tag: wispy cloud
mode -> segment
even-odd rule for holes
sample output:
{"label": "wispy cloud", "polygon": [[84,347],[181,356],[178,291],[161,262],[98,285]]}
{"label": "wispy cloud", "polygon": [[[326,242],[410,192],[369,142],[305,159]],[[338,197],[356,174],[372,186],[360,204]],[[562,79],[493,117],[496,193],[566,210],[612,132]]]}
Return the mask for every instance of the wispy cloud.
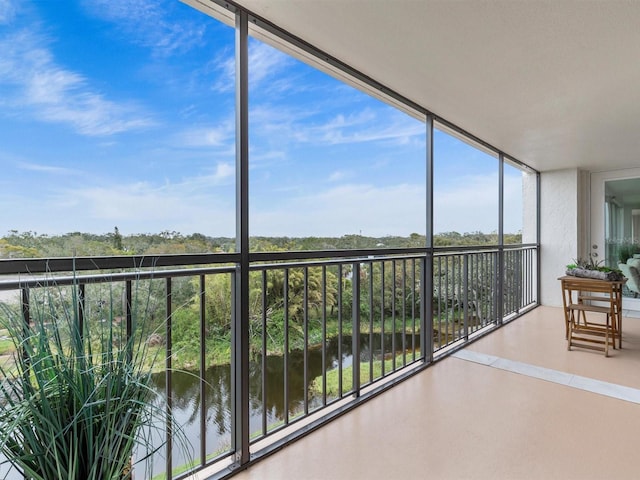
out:
{"label": "wispy cloud", "polygon": [[[235,230],[234,196],[232,189],[202,179],[186,179],[181,182],[160,184],[149,182],[123,182],[78,184],[64,188],[53,185],[43,187],[37,196],[16,195],[10,191],[0,191],[0,200],[9,202],[20,207],[3,213],[3,225],[20,230],[35,230],[52,234],[75,231],[108,232],[117,224],[122,233],[153,233],[166,229],[179,231],[186,234],[196,232],[213,235],[233,235]],[[228,179],[228,165],[219,165],[209,178]]]}
{"label": "wispy cloud", "polygon": [[335,145],[340,144],[365,143],[370,142],[391,141],[403,144],[409,143],[413,137],[425,137],[426,133],[424,125],[402,113],[387,111],[387,107],[383,107],[384,111],[376,111],[368,109],[348,115],[340,114],[334,117],[325,124],[314,127],[312,138],[320,139],[324,143]]}
{"label": "wispy cloud", "polygon": [[[434,210],[435,232],[443,232],[456,231],[460,233],[475,231],[491,232],[497,230],[498,222],[498,211],[497,176],[493,173],[482,175],[457,176],[455,183],[442,183],[436,177],[434,196],[435,203]],[[522,180],[517,177],[505,177],[504,192],[505,196],[504,201],[505,209],[504,228],[506,233],[512,233],[522,229]]]}
{"label": "wispy cloud", "polygon": [[219,124],[207,126],[195,126],[185,130],[176,135],[176,141],[179,145],[189,147],[232,147],[235,143],[235,124],[233,119],[228,119]]}
{"label": "wispy cloud", "polygon": [[91,87],[88,80],[81,74],[65,68],[57,63],[47,46],[50,39],[27,30],[0,36],[0,91],[10,99],[4,101],[4,108],[19,115],[29,114],[42,121],[69,125],[78,133],[91,136],[99,136],[110,135],[126,131],[146,128],[154,124],[153,119],[138,106],[131,102],[119,103],[108,99]]}
{"label": "wispy cloud", "polygon": [[58,175],[82,175],[84,172],[76,169],[72,169],[63,167],[59,167],[51,165],[28,163],[19,163],[17,166],[18,169],[35,172]]}
{"label": "wispy cloud", "polygon": [[333,172],[329,175],[328,180],[330,182],[338,182],[346,179],[352,176],[352,172],[348,172],[343,170],[338,170]]}
{"label": "wispy cloud", "polygon": [[[249,51],[249,81],[251,90],[261,89],[263,94],[270,92],[290,92],[294,86],[290,77],[280,74],[290,66],[293,60],[290,56],[266,44],[256,41],[251,41]],[[219,71],[218,81],[214,84],[214,90],[221,92],[233,91],[235,87],[235,59],[231,51],[218,55],[214,61],[215,68]]]}
{"label": "wispy cloud", "polygon": [[88,0],[83,3],[87,11],[98,18],[114,23],[121,32],[131,41],[144,47],[150,48],[155,55],[162,56],[167,56],[187,51],[196,46],[202,44],[206,29],[206,24],[189,21],[182,21],[178,22],[172,19],[172,12],[165,10],[166,4],[141,0]]}
{"label": "wispy cloud", "polygon": [[10,23],[13,19],[16,13],[16,8],[11,0],[0,0],[0,24],[6,24]]}
{"label": "wispy cloud", "polygon": [[[297,143],[319,146],[374,143],[384,142],[390,145],[405,145],[413,143],[423,143],[426,136],[425,125],[400,112],[394,112],[385,106],[375,109],[369,108],[348,114],[338,113],[327,118],[320,108],[314,105],[267,105],[263,104],[253,108],[250,113],[252,131],[262,137],[266,142],[276,145],[289,145]],[[350,108],[345,106],[345,112]]]}
{"label": "wispy cloud", "polygon": [[423,186],[403,183],[384,187],[362,184],[341,185],[326,190],[291,198],[286,204],[277,206],[272,204],[255,206],[252,213],[251,235],[279,235],[302,236],[333,235],[339,236],[349,233],[360,233],[371,236],[406,235],[414,232],[425,233],[425,214]]}

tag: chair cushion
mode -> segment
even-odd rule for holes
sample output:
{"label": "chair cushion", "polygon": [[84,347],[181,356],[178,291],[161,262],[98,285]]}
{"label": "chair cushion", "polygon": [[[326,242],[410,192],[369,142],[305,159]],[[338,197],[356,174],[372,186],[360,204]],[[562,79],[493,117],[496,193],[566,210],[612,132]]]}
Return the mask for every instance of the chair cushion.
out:
{"label": "chair cushion", "polygon": [[638,270],[640,270],[640,258],[629,258],[627,261],[627,265],[634,268]]}

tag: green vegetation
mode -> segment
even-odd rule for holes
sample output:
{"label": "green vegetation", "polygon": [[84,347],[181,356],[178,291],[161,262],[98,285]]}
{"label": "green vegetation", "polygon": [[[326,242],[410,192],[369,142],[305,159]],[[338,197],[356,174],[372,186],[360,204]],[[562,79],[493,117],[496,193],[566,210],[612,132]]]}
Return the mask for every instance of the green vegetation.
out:
{"label": "green vegetation", "polygon": [[[26,329],[20,313],[0,303],[0,324],[9,334],[14,346],[14,367],[10,370],[0,367],[3,380],[0,386],[0,449],[11,464],[23,471],[26,477],[35,480],[49,480],[55,478],[80,480],[131,479],[132,455],[135,450],[140,461],[147,460],[157,446],[157,437],[162,439],[164,409],[154,407],[149,354],[144,337],[138,334],[125,338],[124,327],[109,314],[106,322],[87,320],[81,328],[76,286],[61,290],[54,286],[41,290],[39,301],[33,302],[31,310],[31,325]],[[134,318],[141,331],[150,313],[145,310],[134,310]],[[138,305],[146,305],[143,299]]]}
{"label": "green vegetation", "polygon": [[[0,238],[0,258],[38,258],[105,255],[142,255],[165,254],[231,252],[235,251],[235,239],[227,237],[212,237],[199,234],[184,235],[175,231],[164,231],[157,234],[144,234],[122,235],[116,226],[113,232],[102,234],[95,234],[75,232],[58,235],[39,234],[31,231],[23,232],[12,230]],[[423,247],[426,242],[424,235],[414,233],[407,237],[394,236],[370,237],[359,235],[345,235],[341,237],[252,237],[250,241],[251,251],[289,251]],[[434,246],[489,245],[497,245],[497,234],[493,233],[470,232],[466,233],[446,232],[434,236]],[[521,243],[521,234],[505,234],[505,244]]]}
{"label": "green vegetation", "polygon": [[[340,315],[343,321],[343,335],[350,335],[353,304],[352,266],[346,265],[340,271],[336,266],[286,269],[288,281],[285,287],[285,269],[270,269],[262,278],[262,272],[252,272],[250,276],[250,349],[254,359],[261,355],[263,332],[266,339],[266,354],[283,354],[286,336],[290,351],[317,344],[338,335]],[[231,358],[232,276],[229,272],[206,275],[203,284],[199,276],[174,278],[172,282],[172,331],[173,363],[176,368],[195,369],[200,363],[200,343],[203,336],[206,365],[227,364]],[[124,235],[116,227],[112,233],[97,235],[76,232],[57,236],[40,235],[34,232],[11,231],[0,239],[0,258],[21,256],[42,257],[85,255],[148,255],[164,253],[196,253],[233,251],[236,242],[230,238],[213,238],[198,234],[188,235],[167,231],[156,234]],[[413,329],[419,334],[419,284],[415,281],[419,276],[419,262],[385,261],[360,264],[360,299],[361,331],[380,331],[385,318],[385,333],[390,333],[392,318],[397,318],[396,332]],[[319,237],[297,238],[255,237],[251,239],[251,250],[264,251],[310,250],[424,246],[425,236],[413,234],[408,237],[387,237],[379,238],[349,235],[338,238]],[[452,258],[436,272],[438,279],[448,279],[438,287],[438,296],[432,299],[437,313],[435,339],[440,344],[453,338],[464,309],[459,299],[464,298],[456,279],[462,272],[460,258]],[[137,282],[137,288],[149,293],[133,307],[149,312],[149,318],[140,334],[148,343],[148,351],[162,355],[166,344],[165,319],[165,285],[163,279]],[[87,317],[103,322],[107,311],[118,326],[125,316],[124,284],[88,284],[85,292]],[[498,241],[495,234],[449,232],[435,237],[435,245],[488,245]],[[473,270],[477,278],[471,278],[475,305],[483,305],[482,298],[490,299],[492,286],[491,268]],[[31,301],[38,302],[38,291],[34,288]],[[284,290],[287,290],[287,309],[285,313]],[[0,341],[0,352],[9,348]],[[513,235],[511,240],[520,240],[520,235]],[[59,315],[64,306],[57,305]]]}
{"label": "green vegetation", "polygon": [[[342,393],[350,391],[353,387],[353,366],[342,368],[342,384],[343,392],[340,392],[340,373],[339,369],[329,370],[326,374],[326,395],[330,397],[337,397]],[[360,363],[360,383],[364,384],[368,383],[371,376],[371,366],[373,363],[373,373],[372,375],[374,380],[382,377],[383,372],[382,367],[383,363],[380,359],[372,362],[366,361]],[[310,391],[314,394],[319,396],[322,395],[322,375],[314,379],[310,386]],[[389,372],[393,371],[394,359],[386,359],[384,362],[384,372]],[[395,366],[403,365],[403,354],[398,354],[395,359]],[[406,361],[411,361],[408,355]]]}

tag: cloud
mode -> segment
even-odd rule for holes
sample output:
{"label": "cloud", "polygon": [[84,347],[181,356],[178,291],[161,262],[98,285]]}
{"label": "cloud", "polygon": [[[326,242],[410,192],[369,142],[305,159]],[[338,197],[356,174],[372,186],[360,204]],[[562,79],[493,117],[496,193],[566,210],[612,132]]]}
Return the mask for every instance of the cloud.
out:
{"label": "cloud", "polygon": [[20,169],[35,172],[58,175],[82,175],[85,173],[79,170],[49,165],[29,163],[20,163],[16,166]]}
{"label": "cloud", "polygon": [[[101,232],[110,231],[116,224],[122,233],[152,233],[164,230],[175,230],[186,234],[199,232],[204,234],[233,236],[235,231],[235,199],[233,188],[200,179],[186,179],[178,183],[154,184],[150,182],[77,184],[64,189],[51,185],[30,196],[0,190],[0,200],[10,202],[18,207],[2,214],[5,227],[26,231],[31,230],[53,234],[74,231]],[[211,177],[228,178],[229,165],[219,165]]]}
{"label": "cloud", "polygon": [[206,23],[181,20],[175,21],[176,9],[167,9],[165,4],[143,0],[86,0],[84,4],[86,11],[99,19],[111,22],[132,42],[141,46],[151,49],[154,55],[166,57],[175,54],[183,53],[195,47],[203,44],[206,31]]}
{"label": "cloud", "polygon": [[153,120],[136,105],[130,102],[118,103],[110,100],[100,93],[93,90],[85,76],[58,65],[47,47],[48,39],[35,33],[26,30],[0,37],[0,89],[9,99],[4,101],[5,110],[31,115],[41,121],[70,125],[77,133],[89,136],[107,136],[127,131],[147,128],[155,124]]}
{"label": "cloud", "polygon": [[[308,144],[318,146],[377,143],[384,143],[393,146],[423,143],[426,136],[426,129],[424,124],[400,112],[391,111],[389,107],[369,108],[348,114],[341,113],[325,118],[329,112],[323,113],[320,105],[292,105],[285,103],[281,105],[264,104],[253,107],[250,112],[251,125],[253,134],[274,145]],[[346,112],[350,106],[346,105],[342,107]]]}
{"label": "cloud", "polygon": [[342,170],[332,172],[329,176],[328,179],[329,182],[336,182],[344,180],[352,176],[352,174],[353,173]]}
{"label": "cloud", "polygon": [[[288,71],[286,75],[279,75],[290,67],[294,60],[286,54],[266,44],[253,39],[249,45],[249,84],[252,92],[258,89],[262,90],[259,94],[264,95],[271,93],[282,92],[290,93],[295,86],[290,76],[292,71]],[[214,90],[220,92],[230,92],[235,90],[235,75],[236,63],[233,51],[224,51],[214,59],[213,68],[219,72],[218,80],[213,86]]]}
{"label": "cloud", "polygon": [[398,144],[409,144],[412,138],[426,136],[426,129],[424,124],[400,112],[392,111],[385,106],[379,109],[374,110],[370,108],[349,115],[339,114],[326,123],[315,128],[314,137],[320,139],[322,143],[331,145],[389,141]]}
{"label": "cloud", "polygon": [[235,144],[235,124],[233,118],[216,125],[206,126],[198,126],[187,129],[176,135],[176,143],[181,146],[192,147],[233,147]]}
{"label": "cloud", "polygon": [[16,9],[11,0],[0,0],[0,24],[7,24],[11,22],[15,16],[16,12]]}
{"label": "cloud", "polygon": [[[434,231],[437,233],[455,231],[461,233],[479,231],[486,233],[497,231],[498,227],[498,183],[496,173],[485,175],[459,176],[454,183],[445,184],[436,178],[434,196]],[[505,177],[504,192],[505,196],[504,203],[505,210],[504,223],[504,233],[514,233],[522,229],[522,180],[518,177]]]}
{"label": "cloud", "polygon": [[326,235],[339,236],[350,233],[361,233],[368,236],[407,235],[413,232],[425,232],[424,186],[419,185],[403,184],[381,187],[366,185],[351,184],[334,187],[317,193],[298,196],[281,205],[274,206],[273,202],[252,207],[250,222],[251,235],[321,236]]}

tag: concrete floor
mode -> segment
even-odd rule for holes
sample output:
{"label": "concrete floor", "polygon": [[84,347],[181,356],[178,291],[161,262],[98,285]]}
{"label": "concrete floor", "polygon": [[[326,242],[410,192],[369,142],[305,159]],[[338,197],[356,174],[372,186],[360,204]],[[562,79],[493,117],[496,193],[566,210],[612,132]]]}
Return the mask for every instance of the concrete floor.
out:
{"label": "concrete floor", "polygon": [[406,381],[235,476],[234,480],[295,479],[559,479],[640,478],[640,467],[636,464],[640,431],[640,319],[625,318],[623,325],[623,349],[610,352],[609,359],[597,352],[577,350],[567,352],[561,308],[540,307]]}

